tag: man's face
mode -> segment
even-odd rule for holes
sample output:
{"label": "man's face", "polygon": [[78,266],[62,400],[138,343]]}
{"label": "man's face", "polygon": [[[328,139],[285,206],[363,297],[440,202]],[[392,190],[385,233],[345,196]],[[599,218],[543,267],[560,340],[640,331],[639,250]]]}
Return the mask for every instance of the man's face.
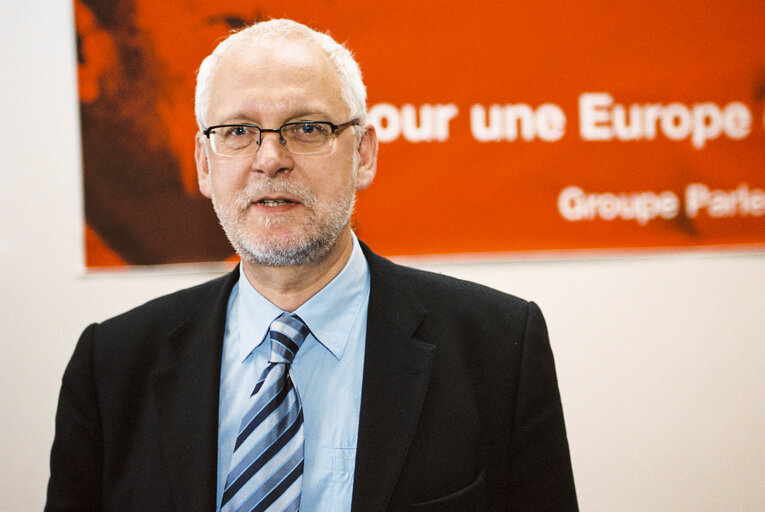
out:
{"label": "man's face", "polygon": [[[225,157],[214,154],[205,136],[198,135],[196,151],[200,190],[211,199],[226,234],[243,259],[251,263],[275,266],[288,266],[315,263],[325,258],[340,236],[347,236],[355,191],[368,187],[374,175],[374,152],[369,149],[374,143],[374,133],[365,135],[360,150],[350,128],[336,135],[332,152],[316,155],[293,155],[284,149],[276,133],[264,133],[260,148],[253,157]],[[277,128],[288,121],[328,121],[338,124],[348,121],[349,109],[342,98],[339,81],[327,57],[316,47],[303,41],[287,40],[261,48],[234,47],[219,61],[212,78],[206,124],[251,123],[264,128]]]}

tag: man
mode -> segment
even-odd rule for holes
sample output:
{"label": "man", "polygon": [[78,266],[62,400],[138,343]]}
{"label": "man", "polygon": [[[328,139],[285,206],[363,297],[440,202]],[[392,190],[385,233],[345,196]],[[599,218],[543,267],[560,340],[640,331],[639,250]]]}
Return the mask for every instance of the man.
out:
{"label": "man", "polygon": [[289,20],[271,20],[229,36],[202,64],[198,77],[196,158],[200,191],[211,200],[225,232],[243,261],[237,270],[217,280],[154,301],[88,329],[83,334],[63,378],[46,510],[171,510],[436,511],[575,510],[577,506],[555,370],[542,315],[534,304],[478,285],[398,266],[380,257],[356,239],[349,225],[355,192],[371,185],[376,171],[376,129],[365,121],[365,90],[358,67],[348,51],[328,37]]}

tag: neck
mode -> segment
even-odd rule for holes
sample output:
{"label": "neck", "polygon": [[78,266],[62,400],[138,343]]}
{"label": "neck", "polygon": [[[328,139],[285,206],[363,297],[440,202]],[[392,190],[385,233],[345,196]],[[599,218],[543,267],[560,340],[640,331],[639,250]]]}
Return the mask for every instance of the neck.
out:
{"label": "neck", "polygon": [[286,267],[266,266],[243,261],[242,268],[246,277],[253,287],[269,301],[284,311],[293,312],[330,282],[342,270],[349,259],[352,252],[352,240],[350,229],[345,229],[329,252],[321,261],[312,264]]}

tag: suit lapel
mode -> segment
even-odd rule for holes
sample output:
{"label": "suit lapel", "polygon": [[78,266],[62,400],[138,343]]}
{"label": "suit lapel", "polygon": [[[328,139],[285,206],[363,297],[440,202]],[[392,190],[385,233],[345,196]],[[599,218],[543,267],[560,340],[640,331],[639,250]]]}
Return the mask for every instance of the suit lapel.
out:
{"label": "suit lapel", "polygon": [[191,511],[213,511],[216,506],[219,383],[222,347],[229,294],[239,272],[235,271],[220,280],[218,286],[211,289],[209,296],[200,298],[199,306],[167,339],[168,350],[163,360],[157,363],[158,370],[153,377],[153,390],[159,426],[159,432],[176,510]]}
{"label": "suit lapel", "polygon": [[417,340],[413,336],[425,316],[425,309],[400,278],[396,266],[374,254],[362,243],[370,267],[371,284],[357,452],[352,507],[354,512],[384,511],[389,503],[414,434],[429,381],[435,350],[433,345]]}
{"label": "suit lapel", "polygon": [[[362,244],[371,272],[371,290],[367,323],[367,334],[352,508],[354,512],[385,511],[392,496],[414,434],[430,377],[436,346],[418,340],[413,337],[425,316],[424,308],[402,279],[396,265],[376,255]],[[160,440],[167,463],[169,481],[177,509],[190,512],[214,510],[216,506],[219,385],[222,347],[229,294],[238,277],[236,271],[223,278],[210,297],[202,298],[198,309],[167,338],[169,351],[158,365],[152,382],[159,426]]]}

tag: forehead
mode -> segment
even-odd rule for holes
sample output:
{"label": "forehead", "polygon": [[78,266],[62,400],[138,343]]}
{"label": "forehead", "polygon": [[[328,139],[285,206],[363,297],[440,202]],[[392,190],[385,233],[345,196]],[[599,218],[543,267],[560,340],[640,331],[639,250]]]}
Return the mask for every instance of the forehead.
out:
{"label": "forehead", "polygon": [[313,43],[298,39],[282,39],[261,41],[241,41],[232,46],[218,61],[213,71],[211,80],[208,117],[214,116],[216,123],[232,116],[251,117],[255,122],[269,116],[286,116],[312,113],[332,116],[335,122],[348,114],[348,108],[343,100],[340,80],[332,63],[325,53]]}

